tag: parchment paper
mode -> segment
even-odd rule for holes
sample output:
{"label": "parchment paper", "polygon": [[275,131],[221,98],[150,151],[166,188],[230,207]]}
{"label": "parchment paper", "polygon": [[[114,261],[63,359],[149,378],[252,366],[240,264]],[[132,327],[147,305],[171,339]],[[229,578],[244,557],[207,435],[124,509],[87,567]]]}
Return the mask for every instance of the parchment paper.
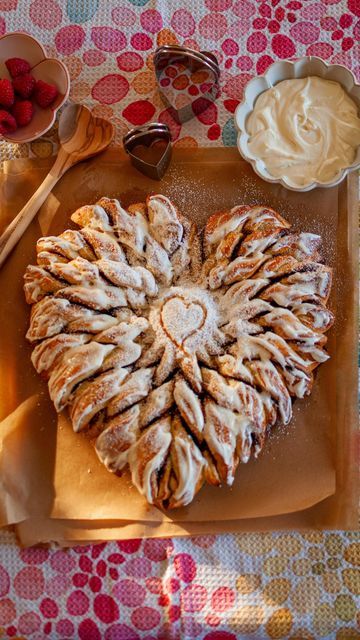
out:
{"label": "parchment paper", "polygon": [[[0,524],[20,523],[19,534],[23,541],[55,539],[63,543],[79,540],[116,538],[143,535],[175,535],[197,532],[274,528],[356,526],[356,476],[355,435],[356,419],[355,230],[353,219],[355,190],[350,183],[337,187],[299,194],[262,182],[234,149],[175,150],[170,170],[160,183],[150,180],[133,169],[119,149],[113,149],[99,157],[77,166],[62,178],[0,273],[2,297],[0,363],[0,448]],[[66,413],[57,418],[46,387],[33,369],[30,360],[31,348],[24,338],[29,318],[29,308],[23,300],[22,276],[27,264],[35,261],[35,241],[42,234],[58,234],[70,225],[69,216],[80,205],[93,202],[102,195],[119,198],[125,205],[142,199],[146,193],[159,191],[172,197],[180,209],[202,226],[209,215],[240,203],[265,203],[280,211],[299,230],[319,233],[323,236],[324,260],[335,268],[335,279],[330,304],[337,317],[336,325],[329,333],[330,360],[319,368],[311,397],[295,403],[293,420],[288,427],[275,429],[259,459],[239,466],[233,488],[204,487],[189,507],[164,513],[148,505],[132,486],[127,475],[119,479],[104,468],[84,436],[73,433]],[[19,160],[5,163],[5,174],[0,177],[1,221],[10,221],[43,178],[50,164],[46,161]]]}

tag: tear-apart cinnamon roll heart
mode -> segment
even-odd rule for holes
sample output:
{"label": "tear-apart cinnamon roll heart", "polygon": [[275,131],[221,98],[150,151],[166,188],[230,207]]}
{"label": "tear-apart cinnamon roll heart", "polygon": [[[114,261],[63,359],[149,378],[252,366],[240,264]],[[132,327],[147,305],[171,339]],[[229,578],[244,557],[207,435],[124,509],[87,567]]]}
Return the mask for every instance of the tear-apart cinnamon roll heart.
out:
{"label": "tear-apart cinnamon roll heart", "polygon": [[194,226],[166,196],[158,194],[124,209],[118,201],[103,197],[95,204],[82,207],[71,216],[80,229],[41,239],[37,243],[37,264],[26,269],[24,289],[27,302],[32,305],[28,340],[33,344],[32,363],[40,375],[48,381],[49,392],[57,411],[67,410],[75,432],[83,432],[94,444],[97,455],[109,470],[119,475],[129,467],[133,483],[148,502],[162,508],[175,508],[190,504],[204,483],[232,485],[239,464],[259,455],[270,429],[277,423],[289,424],[293,400],[308,395],[313,387],[315,368],[329,357],[325,349],[327,332],[335,318],[327,306],[331,285],[331,269],[319,262],[321,237],[307,232],[292,232],[286,219],[269,207],[240,205],[210,217],[201,237]]}

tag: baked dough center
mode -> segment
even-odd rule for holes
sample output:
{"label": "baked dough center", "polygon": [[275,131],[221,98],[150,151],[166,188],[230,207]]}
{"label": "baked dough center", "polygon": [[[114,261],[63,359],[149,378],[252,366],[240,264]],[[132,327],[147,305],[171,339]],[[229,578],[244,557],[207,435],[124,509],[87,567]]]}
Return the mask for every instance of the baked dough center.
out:
{"label": "baked dough center", "polygon": [[149,315],[149,322],[157,337],[158,344],[173,358],[173,365],[184,357],[192,359],[197,357],[201,351],[213,342],[213,338],[219,324],[220,314],[216,297],[208,290],[186,280],[181,286],[175,286],[162,289],[157,300],[153,300]]}
{"label": "baked dough center", "polygon": [[204,325],[207,315],[207,311],[206,307],[198,302],[186,300],[184,297],[177,295],[165,301],[161,309],[161,324],[164,331],[168,337],[178,348],[186,350],[186,340],[201,330]]}

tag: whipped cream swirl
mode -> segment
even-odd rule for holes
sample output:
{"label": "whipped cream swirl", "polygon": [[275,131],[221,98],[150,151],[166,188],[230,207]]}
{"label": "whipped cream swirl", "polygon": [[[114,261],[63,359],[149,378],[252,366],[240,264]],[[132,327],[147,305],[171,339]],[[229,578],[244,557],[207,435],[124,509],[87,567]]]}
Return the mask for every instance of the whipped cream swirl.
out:
{"label": "whipped cream swirl", "polygon": [[355,158],[356,149],[360,142],[360,122],[356,105],[339,83],[322,79],[318,77],[285,80],[260,95],[248,120],[246,128],[249,135],[248,146],[250,153],[255,157],[262,159],[269,173],[276,178],[285,178],[291,186],[298,187],[304,186],[314,181],[327,182],[335,178],[340,170],[352,164]]}

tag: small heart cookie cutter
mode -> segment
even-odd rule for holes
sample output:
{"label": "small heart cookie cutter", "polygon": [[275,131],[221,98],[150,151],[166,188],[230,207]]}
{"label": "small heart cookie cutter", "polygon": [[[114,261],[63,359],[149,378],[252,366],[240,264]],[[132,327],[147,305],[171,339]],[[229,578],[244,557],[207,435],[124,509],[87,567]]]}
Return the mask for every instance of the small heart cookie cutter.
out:
{"label": "small heart cookie cutter", "polygon": [[[163,177],[170,162],[172,151],[170,128],[165,124],[157,122],[153,122],[148,124],[131,129],[123,138],[123,143],[126,153],[129,155],[132,165],[145,175],[153,179],[159,180]],[[155,143],[163,140],[167,143],[163,153],[157,162],[153,163],[142,158],[134,153],[134,149],[138,146],[142,145],[150,148]]]}
{"label": "small heart cookie cutter", "polygon": [[[189,120],[206,109],[209,101],[213,101],[218,97],[219,89],[220,68],[216,56],[210,52],[204,51],[196,51],[186,47],[175,45],[165,45],[156,49],[154,56],[154,64],[157,81],[161,96],[166,106],[171,107],[174,119],[181,124]],[[195,77],[199,84],[190,84]]]}

